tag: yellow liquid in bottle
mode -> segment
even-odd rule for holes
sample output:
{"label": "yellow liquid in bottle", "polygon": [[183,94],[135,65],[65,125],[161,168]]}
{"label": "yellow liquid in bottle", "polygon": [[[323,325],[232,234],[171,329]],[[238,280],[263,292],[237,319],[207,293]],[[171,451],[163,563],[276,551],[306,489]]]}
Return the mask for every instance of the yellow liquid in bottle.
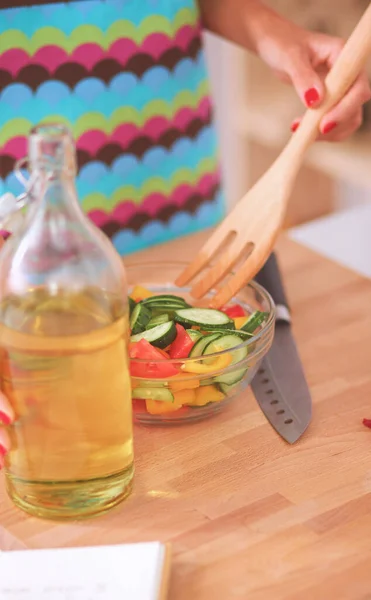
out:
{"label": "yellow liquid in bottle", "polygon": [[51,297],[39,289],[22,298],[9,297],[0,307],[5,325],[0,325],[1,367],[1,388],[9,399],[16,413],[16,423],[10,428],[11,450],[6,461],[7,490],[14,503],[27,512],[45,518],[80,518],[97,514],[110,509],[130,493],[133,474],[133,451],[131,395],[126,340],[128,332],[127,319],[118,303],[106,296],[106,306],[102,306],[102,300],[93,289],[71,296],[59,295]]}

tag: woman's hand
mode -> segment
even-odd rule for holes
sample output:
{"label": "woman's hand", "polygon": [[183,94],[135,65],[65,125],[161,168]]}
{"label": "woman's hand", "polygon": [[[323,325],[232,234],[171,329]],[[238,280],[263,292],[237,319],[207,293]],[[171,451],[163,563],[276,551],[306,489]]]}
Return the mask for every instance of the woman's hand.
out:
{"label": "woman's hand", "polygon": [[5,456],[9,450],[10,446],[10,442],[8,434],[4,426],[10,425],[14,420],[14,413],[12,408],[7,399],[1,391],[0,393],[0,470],[4,465],[4,460]]}
{"label": "woman's hand", "polygon": [[[324,96],[324,79],[334,63],[342,48],[344,42],[338,38],[307,31],[281,16],[258,0],[198,0],[204,25],[212,31],[256,53],[273,71],[280,79],[293,85],[304,105],[311,108],[319,106]],[[362,124],[362,107],[371,97],[367,74],[363,72],[342,100],[321,120],[319,139],[330,141],[341,141],[353,133]],[[300,125],[300,117],[291,124],[293,132]]]}
{"label": "woman's hand", "polygon": [[[274,31],[266,27],[266,33],[257,42],[257,53],[281,80],[292,84],[306,107],[318,107],[324,97],[324,79],[336,60],[344,44],[341,39],[318,33],[309,32],[279,17],[275,19]],[[356,131],[362,123],[362,107],[371,97],[370,87],[367,74],[364,70],[343,98],[321,121],[319,139],[327,141],[342,141]],[[300,124],[300,117],[291,124],[294,132]]]}

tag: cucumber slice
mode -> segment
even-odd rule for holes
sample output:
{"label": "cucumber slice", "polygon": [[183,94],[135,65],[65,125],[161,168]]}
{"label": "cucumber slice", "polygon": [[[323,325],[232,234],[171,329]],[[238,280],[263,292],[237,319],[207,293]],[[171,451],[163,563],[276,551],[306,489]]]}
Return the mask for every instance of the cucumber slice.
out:
{"label": "cucumber slice", "polygon": [[167,304],[171,305],[175,305],[180,308],[189,306],[186,301],[182,298],[177,296],[168,294],[163,294],[165,295],[160,295],[152,296],[142,301],[144,304],[150,307],[154,305],[160,305],[162,306]]}
{"label": "cucumber slice", "polygon": [[130,326],[132,335],[138,334],[144,331],[147,325],[151,318],[152,314],[150,310],[145,306],[141,303],[138,303],[135,307],[132,313],[130,320]]}
{"label": "cucumber slice", "polygon": [[268,313],[259,311],[255,311],[249,316],[243,325],[240,330],[248,333],[253,334],[256,330],[268,317]]}
{"label": "cucumber slice", "polygon": [[192,341],[197,342],[199,339],[204,337],[202,333],[201,332],[196,330],[188,329],[187,332]]}
{"label": "cucumber slice", "polygon": [[189,357],[196,358],[194,357],[202,356],[207,345],[213,341],[221,337],[222,334],[218,333],[208,335],[204,335],[197,341],[193,347],[190,352]]}
{"label": "cucumber slice", "polygon": [[148,323],[146,327],[147,330],[170,321],[169,315],[167,314],[160,314],[160,315],[152,317]]}
{"label": "cucumber slice", "polygon": [[204,329],[210,330],[211,329],[222,329],[226,328],[230,329],[234,329],[234,322],[224,313],[220,311],[212,309],[196,308],[190,308],[186,309],[180,309],[175,312],[175,320],[179,323],[186,326],[193,325],[199,326]]}
{"label": "cucumber slice", "polygon": [[[244,346],[236,350],[232,349],[241,345],[242,341],[240,336],[234,332],[231,334],[227,334],[209,342],[205,348],[203,354],[204,356],[218,352],[231,350],[232,360],[231,364],[228,368],[232,365],[238,363],[244,359],[245,359],[248,354],[248,348]],[[222,383],[228,385],[232,385],[240,381],[246,373],[247,367],[236,371],[234,371],[214,377],[214,383]]]}
{"label": "cucumber slice", "polygon": [[137,335],[131,336],[130,341],[134,343],[144,339],[150,343],[154,346],[162,349],[167,347],[169,345],[175,340],[177,333],[174,321],[171,321],[152,328]]}
{"label": "cucumber slice", "polygon": [[172,318],[175,311],[186,308],[189,306],[183,298],[178,297],[174,295],[157,295],[143,300],[143,304],[149,308],[150,308],[154,315],[168,314]]}
{"label": "cucumber slice", "polygon": [[205,386],[210,386],[215,384],[213,383],[215,383],[213,378],[208,378],[210,379],[200,379],[199,381],[200,387]]}
{"label": "cucumber slice", "polygon": [[132,398],[135,399],[153,400],[158,401],[174,403],[174,396],[171,391],[167,388],[148,388],[134,388],[132,391]]}
{"label": "cucumber slice", "polygon": [[237,387],[238,387],[239,381],[238,381],[233,384],[228,385],[228,384],[223,383],[219,383],[218,386],[221,392],[228,396],[236,391]]}
{"label": "cucumber slice", "polygon": [[180,305],[175,303],[167,302],[165,303],[154,303],[150,305],[146,305],[150,308],[154,315],[165,314],[169,314],[174,315],[175,312],[182,308],[184,308],[184,305]]}
{"label": "cucumber slice", "polygon": [[214,330],[207,333],[219,333],[222,335],[230,334],[233,335],[237,335],[241,338],[241,342],[244,341],[248,340],[255,336],[253,336],[253,334],[248,333],[244,331],[239,330],[227,329],[223,329],[219,330]]}
{"label": "cucumber slice", "polygon": [[137,303],[129,296],[128,298],[129,306],[129,316],[131,317],[133,311],[136,306]]}

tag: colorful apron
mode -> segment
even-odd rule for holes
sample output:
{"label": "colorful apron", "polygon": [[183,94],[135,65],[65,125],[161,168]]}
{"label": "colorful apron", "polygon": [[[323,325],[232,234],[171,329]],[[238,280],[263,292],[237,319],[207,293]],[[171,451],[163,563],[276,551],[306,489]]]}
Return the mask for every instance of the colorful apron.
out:
{"label": "colorful apron", "polygon": [[224,215],[224,203],[220,188],[216,138],[212,122],[212,112],[196,0],[72,0],[65,2],[38,0],[0,0],[0,195],[6,191],[21,192],[13,172],[14,162],[26,154],[26,142],[31,126],[42,121],[64,122],[71,127],[77,144],[79,170],[77,184],[79,199],[86,213],[110,237],[119,253],[125,254],[215,225]]}

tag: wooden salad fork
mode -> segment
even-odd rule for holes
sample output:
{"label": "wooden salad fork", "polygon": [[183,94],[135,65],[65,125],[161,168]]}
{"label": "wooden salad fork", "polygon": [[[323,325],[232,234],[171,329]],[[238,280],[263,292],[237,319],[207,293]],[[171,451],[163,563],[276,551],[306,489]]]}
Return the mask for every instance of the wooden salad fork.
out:
{"label": "wooden salad fork", "polygon": [[[288,203],[296,177],[303,161],[306,150],[316,139],[322,118],[345,94],[363,69],[371,52],[371,3],[369,5],[358,24],[350,36],[336,62],[325,79],[326,96],[320,107],[307,110],[298,128],[272,166],[240,201],[206,242],[196,257],[179,276],[175,282],[178,287],[187,286],[198,274],[203,275],[194,283],[190,294],[197,299],[203,298],[210,290],[216,290],[210,301],[210,307],[219,308],[225,304],[253,278],[264,264],[272,250],[283,223]],[[231,273],[237,262],[244,259],[243,263]]]}

